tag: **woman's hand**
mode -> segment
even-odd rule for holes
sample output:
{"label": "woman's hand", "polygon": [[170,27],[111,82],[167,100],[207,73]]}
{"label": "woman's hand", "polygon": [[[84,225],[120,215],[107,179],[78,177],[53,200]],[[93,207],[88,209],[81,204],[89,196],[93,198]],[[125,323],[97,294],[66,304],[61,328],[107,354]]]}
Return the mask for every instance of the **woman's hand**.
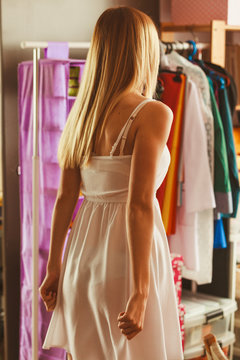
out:
{"label": "woman's hand", "polygon": [[126,311],[119,314],[118,319],[118,326],[122,333],[126,336],[128,340],[130,340],[140,332],[143,328],[147,301],[147,297],[140,294],[133,294],[129,299],[129,300],[126,307]]}
{"label": "woman's hand", "polygon": [[58,284],[59,280],[60,272],[50,272],[48,273],[47,273],[40,287],[39,288],[40,295],[43,301],[47,311],[53,311],[56,305],[57,295]]}

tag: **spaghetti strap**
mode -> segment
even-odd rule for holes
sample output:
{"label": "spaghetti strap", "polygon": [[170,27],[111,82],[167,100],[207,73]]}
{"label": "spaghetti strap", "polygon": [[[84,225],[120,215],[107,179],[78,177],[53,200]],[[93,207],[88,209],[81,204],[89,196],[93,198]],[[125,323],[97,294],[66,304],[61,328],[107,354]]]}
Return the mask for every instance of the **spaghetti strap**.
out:
{"label": "spaghetti strap", "polygon": [[154,101],[154,99],[146,99],[139,104],[137,106],[133,111],[123,127],[120,132],[118,137],[116,141],[112,147],[110,154],[112,157],[121,139],[120,151],[120,154],[118,155],[122,155],[126,141],[128,133],[128,132],[133,121],[137,115],[138,113],[145,104],[151,101]]}

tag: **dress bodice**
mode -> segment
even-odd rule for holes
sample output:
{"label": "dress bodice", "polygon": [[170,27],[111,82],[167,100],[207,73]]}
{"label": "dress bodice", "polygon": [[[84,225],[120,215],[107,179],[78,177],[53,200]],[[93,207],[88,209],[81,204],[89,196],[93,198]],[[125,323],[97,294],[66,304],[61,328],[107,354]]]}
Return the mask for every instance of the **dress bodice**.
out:
{"label": "dress bodice", "polygon": [[[131,164],[132,155],[124,155],[122,156],[92,156],[89,164],[85,167],[81,168],[82,188],[82,192],[86,199],[94,201],[115,202],[126,202],[128,193]],[[155,192],[159,188],[165,176],[169,166],[170,160],[170,154],[167,146],[165,146],[158,166],[155,185]]]}
{"label": "dress bodice", "polygon": [[[82,193],[86,199],[93,201],[106,202],[126,202],[128,193],[130,172],[131,170],[131,163],[132,155],[123,155],[124,148],[129,130],[138,113],[144,105],[155,100],[146,98],[135,108],[121,130],[118,137],[113,145],[109,156],[92,156],[88,165],[81,168],[82,186]],[[165,146],[160,160],[156,177],[155,190],[157,191],[163,180],[169,167],[170,159],[170,154],[167,146]],[[114,156],[114,153],[120,143],[120,155]]]}

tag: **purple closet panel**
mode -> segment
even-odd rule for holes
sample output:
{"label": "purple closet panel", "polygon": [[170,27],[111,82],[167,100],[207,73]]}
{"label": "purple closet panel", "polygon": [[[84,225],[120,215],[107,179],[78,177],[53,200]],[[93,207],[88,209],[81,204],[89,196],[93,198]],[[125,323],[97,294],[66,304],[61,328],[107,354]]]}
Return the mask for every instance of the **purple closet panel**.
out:
{"label": "purple closet panel", "polygon": [[[57,152],[58,142],[74,99],[68,99],[68,85],[70,60],[58,60],[44,59],[39,61],[39,145],[40,171],[39,188],[40,192],[39,201],[39,282],[44,279],[49,247],[52,210],[54,205],[60,176],[60,170],[57,160]],[[20,63],[18,68],[19,104],[19,153],[21,173],[20,182],[21,251],[21,298],[20,321],[20,360],[31,360],[32,296],[32,151],[33,147],[32,140],[32,129],[33,113],[32,94],[33,72],[32,61]],[[61,349],[44,350],[41,348],[52,313],[46,311],[43,302],[39,299],[39,360],[54,360],[65,359],[65,351]],[[74,60],[74,64],[84,65],[83,61]],[[80,199],[76,211],[80,207],[81,201]]]}

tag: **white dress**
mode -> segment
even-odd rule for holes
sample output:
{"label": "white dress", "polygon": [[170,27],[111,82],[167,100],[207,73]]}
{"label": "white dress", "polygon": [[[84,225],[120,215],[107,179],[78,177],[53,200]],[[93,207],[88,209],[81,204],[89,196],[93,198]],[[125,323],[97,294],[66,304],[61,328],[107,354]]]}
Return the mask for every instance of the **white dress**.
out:
{"label": "white dress", "polygon": [[[59,282],[56,307],[53,312],[44,343],[42,348],[58,347],[63,348],[72,355],[73,360],[183,360],[175,290],[174,285],[168,244],[157,199],[154,200],[155,218],[153,242],[151,256],[151,280],[143,330],[129,342],[117,327],[117,318],[120,312],[124,312],[130,293],[130,275],[128,243],[126,229],[126,205],[131,164],[131,155],[122,155],[124,146],[129,128],[141,107],[151,100],[147,99],[136,108],[126,123],[113,147],[110,156],[93,156],[89,165],[81,169],[81,175],[83,184],[82,191],[85,197],[73,224],[66,247]],[[170,162],[170,155],[166,145],[159,164],[156,180],[156,191],[164,179]],[[120,156],[112,156],[120,140],[121,139]]]}

